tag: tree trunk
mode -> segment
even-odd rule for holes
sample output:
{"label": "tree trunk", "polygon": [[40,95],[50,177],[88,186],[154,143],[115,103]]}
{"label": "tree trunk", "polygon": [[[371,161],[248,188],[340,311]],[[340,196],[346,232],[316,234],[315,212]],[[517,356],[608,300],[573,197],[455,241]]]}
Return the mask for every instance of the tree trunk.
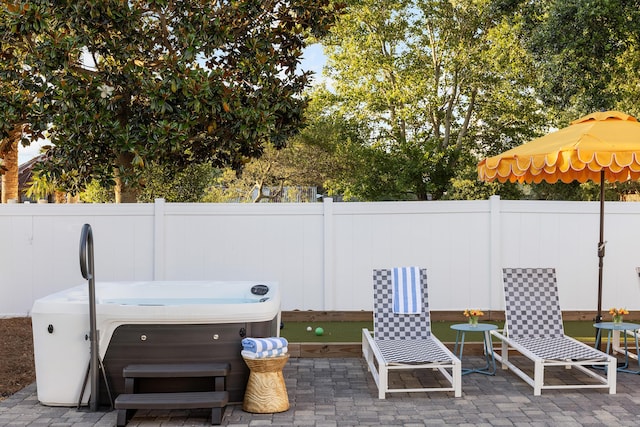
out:
{"label": "tree trunk", "polygon": [[114,189],[115,193],[115,203],[137,203],[138,190],[131,185],[127,185],[126,180],[121,171],[132,171],[132,163],[133,155],[127,153],[123,153],[118,156],[116,163],[118,165],[114,169],[114,176],[116,185]]}
{"label": "tree trunk", "polygon": [[13,140],[9,142],[10,146],[8,150],[2,153],[3,165],[6,171],[2,176],[2,203],[7,203],[8,200],[15,199],[19,202],[19,191],[18,172],[19,168],[18,159],[18,142],[20,138],[20,133],[15,133],[10,136]]}

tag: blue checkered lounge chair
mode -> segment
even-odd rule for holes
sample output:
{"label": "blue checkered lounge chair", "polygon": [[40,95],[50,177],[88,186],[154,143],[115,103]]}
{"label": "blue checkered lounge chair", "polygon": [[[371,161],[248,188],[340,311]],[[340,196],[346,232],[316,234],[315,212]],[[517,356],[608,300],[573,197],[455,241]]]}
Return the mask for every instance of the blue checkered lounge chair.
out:
{"label": "blue checkered lounge chair", "polygon": [[[616,394],[616,374],[617,364],[616,359],[594,348],[565,335],[557,289],[555,268],[503,268],[505,307],[505,328],[503,332],[491,331],[493,335],[501,340],[501,352],[496,354],[496,358],[505,370],[509,369],[534,388],[534,395],[540,395],[543,389],[603,388],[607,388],[610,394]],[[545,368],[561,366],[568,369],[576,367],[592,379],[578,384],[545,384]],[[534,363],[533,378],[515,365],[509,358],[509,350],[515,350]],[[591,368],[600,367],[606,375],[601,375]]]}
{"label": "blue checkered lounge chair", "polygon": [[[392,269],[381,269],[373,271],[374,305],[374,314],[373,335],[367,329],[363,329],[362,342],[363,355],[378,387],[380,399],[385,399],[386,393],[399,392],[416,392],[453,391],[456,398],[461,396],[461,361],[431,333],[430,318],[427,295],[427,276],[426,269],[420,269],[420,287],[422,291],[422,303],[421,312],[417,314],[399,314],[393,312],[392,281]],[[417,369],[438,370],[446,379],[449,386],[424,388],[389,388],[389,371]]]}

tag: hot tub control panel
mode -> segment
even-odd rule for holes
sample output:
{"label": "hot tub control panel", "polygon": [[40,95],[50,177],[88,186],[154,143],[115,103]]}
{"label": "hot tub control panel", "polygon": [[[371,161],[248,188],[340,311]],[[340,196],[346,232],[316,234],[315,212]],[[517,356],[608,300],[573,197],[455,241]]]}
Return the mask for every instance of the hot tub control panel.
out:
{"label": "hot tub control panel", "polygon": [[256,285],[251,288],[251,292],[253,295],[257,295],[261,296],[267,294],[269,291],[269,287],[265,285],[261,284],[257,285]]}

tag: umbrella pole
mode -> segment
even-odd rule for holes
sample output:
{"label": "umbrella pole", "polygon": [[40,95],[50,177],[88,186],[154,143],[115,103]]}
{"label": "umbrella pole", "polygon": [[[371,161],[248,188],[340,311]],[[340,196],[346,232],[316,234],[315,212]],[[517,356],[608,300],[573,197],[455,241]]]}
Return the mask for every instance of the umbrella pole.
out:
{"label": "umbrella pole", "polygon": [[[596,324],[602,322],[602,293],[603,271],[603,261],[605,254],[604,229],[604,213],[605,191],[605,183],[604,170],[601,170],[600,185],[600,209],[599,236],[598,251],[597,249],[599,260],[598,287],[598,293],[597,312],[595,320]],[[595,347],[600,349],[600,342],[596,334],[596,340]]]}

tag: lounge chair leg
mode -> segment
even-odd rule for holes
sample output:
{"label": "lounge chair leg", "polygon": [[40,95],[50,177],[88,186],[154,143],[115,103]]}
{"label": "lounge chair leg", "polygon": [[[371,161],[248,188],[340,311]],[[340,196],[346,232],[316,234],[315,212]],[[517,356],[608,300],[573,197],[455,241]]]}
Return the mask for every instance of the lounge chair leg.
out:
{"label": "lounge chair leg", "polygon": [[609,387],[609,394],[616,394],[617,369],[617,360],[612,357],[609,361],[608,365],[607,374],[607,379]]}
{"label": "lounge chair leg", "polygon": [[534,364],[534,396],[540,396],[544,382],[544,366],[540,360],[536,360]]}
{"label": "lounge chair leg", "polygon": [[509,347],[507,342],[506,341],[502,341],[501,346],[501,352],[500,357],[501,355],[501,365],[503,370],[508,370],[508,365]]}
{"label": "lounge chair leg", "polygon": [[386,392],[388,388],[388,377],[389,373],[387,367],[383,365],[379,366],[379,382],[378,386],[379,392],[379,396],[378,394],[379,399],[385,399],[386,397]]}
{"label": "lounge chair leg", "polygon": [[462,374],[461,361],[455,361],[453,367],[452,372],[454,391],[454,397],[462,397]]}

